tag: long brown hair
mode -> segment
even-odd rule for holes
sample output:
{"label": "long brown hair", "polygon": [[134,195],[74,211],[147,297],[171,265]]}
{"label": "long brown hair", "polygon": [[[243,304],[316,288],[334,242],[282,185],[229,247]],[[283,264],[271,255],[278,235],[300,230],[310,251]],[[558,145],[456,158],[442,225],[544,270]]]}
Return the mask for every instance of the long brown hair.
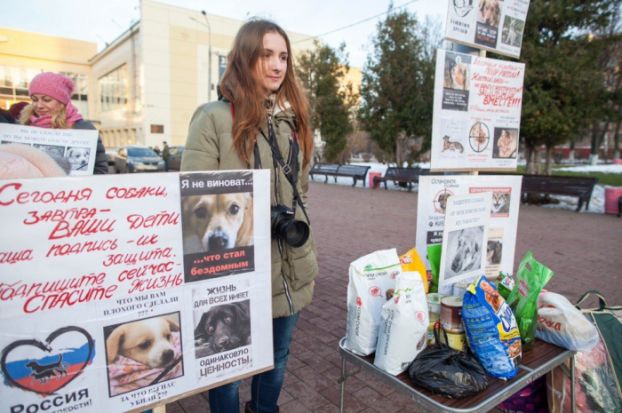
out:
{"label": "long brown hair", "polygon": [[303,167],[307,166],[311,159],[313,148],[313,138],[310,130],[309,105],[305,95],[296,78],[294,70],[290,42],[284,30],[276,24],[267,20],[257,19],[246,23],[241,27],[236,36],[233,47],[228,56],[228,63],[220,85],[222,95],[234,104],[235,112],[232,134],[234,147],[240,158],[248,164],[254,146],[258,128],[262,125],[266,118],[265,93],[256,75],[256,67],[263,52],[263,39],[265,34],[272,32],[281,35],[285,40],[288,52],[286,73],[282,84],[277,94],[277,103],[283,106],[286,100],[296,115],[298,141],[303,153]]}

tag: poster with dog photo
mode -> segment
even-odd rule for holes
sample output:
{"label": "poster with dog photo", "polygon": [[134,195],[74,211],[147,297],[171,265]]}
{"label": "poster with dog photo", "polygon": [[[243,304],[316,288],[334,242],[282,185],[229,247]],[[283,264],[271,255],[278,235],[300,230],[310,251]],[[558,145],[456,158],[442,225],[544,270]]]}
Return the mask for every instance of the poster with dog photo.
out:
{"label": "poster with dog photo", "polygon": [[[481,175],[477,176],[467,175],[457,175],[453,176],[421,176],[417,214],[416,247],[418,251],[427,251],[428,245],[441,244],[444,238],[448,200],[455,195],[459,196],[487,192],[491,194],[488,230],[486,235],[489,241],[486,246],[485,254],[487,261],[485,271],[491,277],[498,275],[499,271],[514,273],[514,259],[522,177],[509,175]],[[426,255],[425,260],[429,269],[429,263]]]}
{"label": "poster with dog photo", "polygon": [[452,295],[454,283],[474,280],[483,273],[486,265],[486,257],[487,235],[490,217],[491,192],[481,192],[467,195],[455,195],[448,198],[446,208],[438,286],[438,292],[444,295]]}
{"label": "poster with dog photo", "polygon": [[23,144],[37,148],[51,156],[68,175],[76,176],[91,175],[94,168],[98,134],[96,130],[52,129],[10,124],[0,124],[0,144]]}
{"label": "poster with dog photo", "polygon": [[438,49],[437,54],[432,134],[431,168],[435,170],[496,170],[511,171],[516,169],[523,90],[524,64],[491,59]]}
{"label": "poster with dog photo", "polygon": [[198,281],[228,275],[254,271],[254,238],[253,173],[248,171],[181,174],[180,178],[185,278],[187,282]]}
{"label": "poster with dog photo", "polygon": [[3,379],[0,383],[0,413],[38,411],[54,411],[99,412],[98,403],[102,400],[98,388],[98,383],[103,345],[98,334],[98,322],[79,322],[83,317],[93,319],[94,313],[93,309],[79,312],[75,310],[66,312],[66,318],[60,319],[49,314],[27,315],[13,319],[9,329],[6,325],[2,330],[10,334],[0,334],[0,367]]}
{"label": "poster with dog photo", "polygon": [[523,32],[529,6],[529,0],[474,0],[470,1],[456,0],[448,0],[449,4],[447,18],[445,37],[455,42],[495,52],[500,54],[518,58],[520,55]]}

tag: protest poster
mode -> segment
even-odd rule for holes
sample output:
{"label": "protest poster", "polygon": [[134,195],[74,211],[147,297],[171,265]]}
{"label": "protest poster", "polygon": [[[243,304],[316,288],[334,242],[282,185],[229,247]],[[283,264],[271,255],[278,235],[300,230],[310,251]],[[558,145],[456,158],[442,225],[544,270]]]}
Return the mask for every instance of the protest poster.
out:
{"label": "protest poster", "polygon": [[68,175],[77,176],[91,175],[94,168],[98,136],[98,132],[94,130],[82,130],[42,128],[22,125],[6,124],[0,124],[0,144],[25,144],[39,149],[45,152],[57,161],[62,168],[66,170]]}
{"label": "protest poster", "polygon": [[439,271],[438,292],[443,295],[453,295],[453,285],[459,282],[469,282],[483,274],[486,263],[486,251],[488,227],[490,218],[490,208],[492,196],[491,192],[477,192],[466,195],[454,195],[447,198],[440,267]]}
{"label": "protest poster", "polygon": [[[522,177],[509,175],[456,175],[452,176],[432,175],[420,177],[417,213],[416,247],[418,251],[426,251],[429,245],[442,243],[444,236],[447,202],[450,197],[487,192],[492,193],[491,197],[490,218],[486,235],[487,241],[485,252],[486,258],[485,274],[490,277],[496,277],[500,271],[512,273],[513,271]],[[429,263],[426,255],[425,261],[429,269]]]}
{"label": "protest poster", "polygon": [[523,34],[530,0],[479,0],[473,1],[449,0],[445,37],[450,40],[463,44],[505,55],[518,58],[520,54]]}
{"label": "protest poster", "polygon": [[515,170],[517,165],[524,71],[524,64],[491,59],[438,49],[437,53],[431,151],[431,169],[438,170]]}
{"label": "protest poster", "polygon": [[[63,411],[90,412],[136,410],[272,368],[269,172],[257,171],[133,174],[130,182],[126,175],[0,180],[0,221],[6,234],[0,241],[0,368],[4,380],[0,384],[1,412]],[[238,197],[225,208],[229,215],[245,212],[244,219],[251,217],[247,237],[242,243],[234,234],[236,228],[222,228],[219,233],[230,231],[236,241],[187,244],[183,240],[210,226],[197,224],[197,220],[208,220],[214,215],[201,209],[204,205],[197,202],[183,215],[184,199],[181,193],[201,198],[232,192],[253,201],[242,206]],[[227,341],[217,337],[209,323],[225,310],[239,318],[240,331]],[[198,258],[222,257],[193,264],[204,273],[195,277],[184,274],[185,259],[198,253]],[[223,265],[245,263],[242,271],[221,271]],[[238,257],[227,262],[227,256]]]}

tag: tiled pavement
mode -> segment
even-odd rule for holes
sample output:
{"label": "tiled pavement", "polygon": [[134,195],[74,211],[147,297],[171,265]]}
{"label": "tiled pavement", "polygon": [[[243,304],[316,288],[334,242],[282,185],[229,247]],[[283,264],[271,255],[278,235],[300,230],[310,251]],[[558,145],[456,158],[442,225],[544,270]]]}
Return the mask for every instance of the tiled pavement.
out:
{"label": "tiled pavement", "polygon": [[[366,189],[312,182],[310,192],[310,212],[319,254],[320,275],[317,280],[314,302],[303,311],[294,336],[285,384],[279,402],[282,413],[337,412],[339,408],[339,387],[340,359],[337,341],[345,334],[346,296],[349,263],[359,257],[379,249],[394,247],[401,253],[415,245],[417,193]],[[583,292],[590,289],[599,289],[611,304],[622,304],[622,219],[610,215],[590,214],[535,206],[521,205],[518,228],[515,267],[527,250],[532,250],[537,258],[556,272],[547,289],[564,294],[573,302]],[[407,398],[368,374],[360,372],[347,380],[345,412],[373,413],[414,412]],[[201,394],[167,405],[167,412],[208,412],[207,401]],[[247,379],[241,387],[241,400],[249,398],[249,384]]]}

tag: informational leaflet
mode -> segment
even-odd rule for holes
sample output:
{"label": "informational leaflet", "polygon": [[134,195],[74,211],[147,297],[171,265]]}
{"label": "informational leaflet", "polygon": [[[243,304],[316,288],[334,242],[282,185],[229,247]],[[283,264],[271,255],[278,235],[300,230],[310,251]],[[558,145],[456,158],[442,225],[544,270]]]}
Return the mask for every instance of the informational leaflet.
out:
{"label": "informational leaflet", "polygon": [[449,0],[445,37],[453,41],[482,49],[490,50],[500,54],[518,58],[520,54],[523,34],[529,6],[529,0],[481,0],[471,1]]}
{"label": "informational leaflet", "polygon": [[0,220],[5,236],[0,239],[0,367],[3,379],[0,385],[0,412],[122,412],[158,404],[191,391],[203,390],[272,368],[273,363],[271,293],[269,174],[266,170],[183,173],[134,174],[91,177],[73,177],[0,181]]}
{"label": "informational leaflet", "polygon": [[62,168],[66,170],[68,175],[77,176],[91,175],[94,168],[98,136],[98,132],[93,130],[55,129],[9,124],[0,124],[0,144],[25,144],[39,149],[51,156]]}
{"label": "informational leaflet", "polygon": [[484,273],[486,262],[486,251],[492,192],[476,192],[466,195],[454,195],[447,198],[447,202],[443,235],[441,259],[439,271],[438,292],[444,295],[453,295],[453,285],[462,281],[471,281]]}
{"label": "informational leaflet", "polygon": [[524,71],[524,64],[491,59],[438,49],[437,52],[431,154],[431,168],[437,170],[515,170],[517,165]]}
{"label": "informational leaflet", "polygon": [[[420,176],[417,218],[416,247],[418,251],[426,252],[429,245],[442,243],[446,222],[446,212],[448,199],[455,195],[477,194],[483,192],[491,192],[490,219],[486,236],[487,240],[485,251],[486,263],[485,272],[488,277],[496,277],[500,271],[513,272],[515,250],[522,177],[507,175],[482,175],[478,176],[466,175],[445,176],[441,175]],[[429,263],[426,255],[425,261],[429,269]]]}

